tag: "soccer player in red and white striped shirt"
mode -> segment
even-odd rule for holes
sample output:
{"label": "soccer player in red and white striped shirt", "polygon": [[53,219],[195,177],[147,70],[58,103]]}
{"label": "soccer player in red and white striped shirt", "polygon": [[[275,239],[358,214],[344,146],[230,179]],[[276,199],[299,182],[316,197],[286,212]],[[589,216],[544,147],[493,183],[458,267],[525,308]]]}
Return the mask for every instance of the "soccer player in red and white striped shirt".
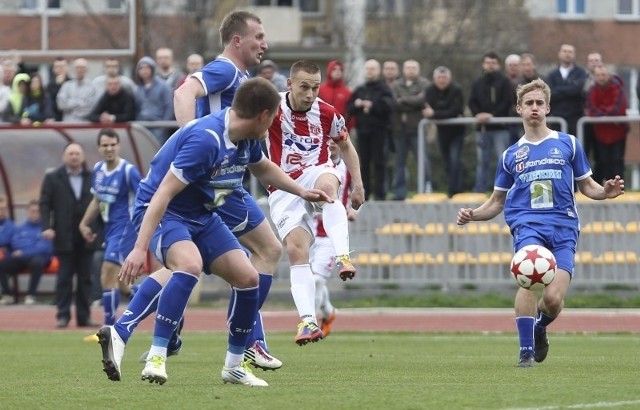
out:
{"label": "soccer player in red and white striped shirt", "polygon": [[290,272],[291,292],[302,321],[298,326],[295,342],[302,345],[322,339],[323,334],[317,323],[315,305],[315,283],[309,260],[309,249],[314,237],[314,211],[321,210],[325,230],[333,245],[341,279],[346,280],[354,277],[356,270],[349,258],[349,240],[347,214],[344,206],[337,196],[341,179],[330,158],[329,141],[333,140],[340,148],[344,162],[352,178],[353,188],[351,200],[353,209],[359,209],[365,198],[358,157],[345,126],[345,120],[335,108],[317,97],[321,78],[320,68],[312,61],[302,60],[292,65],[288,82],[289,92],[281,93],[282,101],[269,131],[267,146],[269,158],[306,189],[313,188],[322,190],[335,201],[312,205],[286,192],[270,189],[269,201],[271,217],[287,251],[291,265]]}

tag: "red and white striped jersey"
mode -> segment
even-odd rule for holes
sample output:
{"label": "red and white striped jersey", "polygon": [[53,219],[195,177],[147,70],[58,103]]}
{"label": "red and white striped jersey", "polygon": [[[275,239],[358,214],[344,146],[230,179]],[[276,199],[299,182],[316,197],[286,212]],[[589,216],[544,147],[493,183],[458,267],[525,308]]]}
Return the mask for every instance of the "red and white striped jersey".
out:
{"label": "red and white striped jersey", "polygon": [[[340,187],[338,193],[338,198],[348,210],[349,207],[348,202],[349,202],[351,190],[351,176],[347,169],[346,165],[341,158],[338,163],[334,164],[340,176]],[[321,213],[315,216],[316,224],[316,237],[326,237],[327,235],[323,225],[322,219],[322,215]]]}
{"label": "red and white striped jersey", "polygon": [[266,141],[268,157],[293,179],[298,178],[306,168],[319,165],[332,164],[329,149],[329,140],[340,141],[346,140],[348,136],[344,118],[333,106],[318,98],[307,112],[293,111],[289,105],[287,96],[288,92],[281,92],[281,103],[275,118],[269,130],[269,135]]}

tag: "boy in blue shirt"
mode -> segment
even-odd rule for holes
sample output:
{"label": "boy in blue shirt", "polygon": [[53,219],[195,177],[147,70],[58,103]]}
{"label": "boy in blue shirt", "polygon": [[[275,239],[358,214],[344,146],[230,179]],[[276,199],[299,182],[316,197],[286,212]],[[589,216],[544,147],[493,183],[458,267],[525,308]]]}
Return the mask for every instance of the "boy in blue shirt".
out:
{"label": "boy in blue shirt", "polygon": [[530,244],[542,245],[553,253],[557,262],[557,269],[554,281],[545,288],[539,301],[535,292],[519,287],[515,299],[516,322],[520,343],[520,353],[518,367],[531,367],[536,362],[545,361],[549,346],[546,331],[547,326],[558,317],[564,305],[564,299],[574,273],[574,259],[579,231],[579,223],[574,194],[574,182],[585,196],[595,200],[614,198],[624,193],[624,182],[619,175],[605,182],[604,187],[592,179],[592,172],[587,158],[578,140],[572,135],[550,130],[546,124],[546,117],[550,110],[551,91],[544,81],[538,79],[518,87],[516,110],[523,120],[525,134],[519,141],[504,152],[498,162],[493,192],[490,198],[476,209],[462,208],[457,215],[458,226],[469,222],[490,220],[504,210],[504,216],[513,236],[514,252]]}

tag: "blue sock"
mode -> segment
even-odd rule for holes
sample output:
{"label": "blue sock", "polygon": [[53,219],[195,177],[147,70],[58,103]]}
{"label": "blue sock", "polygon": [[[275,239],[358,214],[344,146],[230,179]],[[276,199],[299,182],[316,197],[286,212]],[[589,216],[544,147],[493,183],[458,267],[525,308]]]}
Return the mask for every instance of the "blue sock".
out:
{"label": "blue sock", "polygon": [[547,315],[540,310],[538,310],[538,313],[536,319],[535,328],[535,332],[537,333],[541,333],[546,331],[546,327],[556,319]]}
{"label": "blue sock", "polygon": [[231,288],[234,294],[234,304],[230,308],[230,314],[228,317],[228,325],[229,333],[228,342],[229,346],[228,351],[235,354],[243,354],[247,340],[251,332],[256,315],[258,303],[258,287],[242,289]]}
{"label": "blue sock", "polygon": [[175,271],[163,290],[160,296],[155,323],[152,346],[167,347],[170,339],[179,322],[183,316],[191,293],[198,281],[198,277],[181,271]]}
{"label": "blue sock", "polygon": [[142,283],[127,307],[124,313],[117,321],[114,326],[121,338],[126,343],[137,326],[141,321],[156,310],[159,296],[162,290],[162,286],[152,277],[147,277]]}
{"label": "blue sock", "polygon": [[114,325],[116,319],[117,309],[119,305],[120,301],[120,293],[118,289],[110,289],[103,292],[102,301],[103,301],[104,317],[104,325]]}
{"label": "blue sock", "polygon": [[533,335],[535,321],[535,317],[517,317],[516,320],[520,344],[520,355],[527,351],[533,353],[534,349],[534,333]]}
{"label": "blue sock", "polygon": [[265,337],[260,309],[261,309],[268,295],[273,279],[273,275],[261,273],[259,273],[259,279],[258,310],[255,319],[252,333],[248,339],[246,347],[248,348],[252,346],[256,340],[260,341],[261,346],[266,350],[266,346]]}

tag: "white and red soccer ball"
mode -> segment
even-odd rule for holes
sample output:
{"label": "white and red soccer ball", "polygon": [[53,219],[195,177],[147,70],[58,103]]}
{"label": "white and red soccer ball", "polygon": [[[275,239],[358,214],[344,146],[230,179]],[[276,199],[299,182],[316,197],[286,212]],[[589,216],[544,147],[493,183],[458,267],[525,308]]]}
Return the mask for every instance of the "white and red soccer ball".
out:
{"label": "white and red soccer ball", "polygon": [[535,290],[542,289],[548,285],[554,280],[556,268],[556,260],[551,251],[544,247],[539,245],[527,245],[516,252],[511,262],[510,270],[519,286],[526,289]]}

